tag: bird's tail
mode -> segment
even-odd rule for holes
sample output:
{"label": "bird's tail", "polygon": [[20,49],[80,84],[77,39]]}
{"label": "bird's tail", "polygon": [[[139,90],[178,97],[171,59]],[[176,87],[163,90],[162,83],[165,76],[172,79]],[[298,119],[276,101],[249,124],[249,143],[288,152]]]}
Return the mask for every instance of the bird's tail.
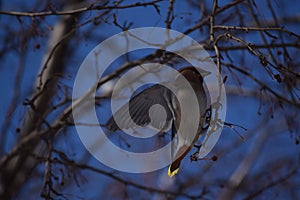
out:
{"label": "bird's tail", "polygon": [[168,173],[169,177],[173,177],[174,175],[178,173],[180,165],[180,164],[183,159],[188,153],[191,149],[191,146],[184,145],[180,147],[176,153],[175,157],[175,161],[171,163],[170,167],[169,165]]}

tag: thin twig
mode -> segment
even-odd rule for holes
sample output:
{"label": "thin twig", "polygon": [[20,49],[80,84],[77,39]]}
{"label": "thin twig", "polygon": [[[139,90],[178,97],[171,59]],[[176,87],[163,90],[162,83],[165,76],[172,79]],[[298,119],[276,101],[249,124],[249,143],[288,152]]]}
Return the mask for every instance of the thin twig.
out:
{"label": "thin twig", "polygon": [[28,12],[10,11],[0,11],[0,14],[5,15],[15,16],[32,17],[50,16],[53,15],[68,15],[79,14],[87,11],[98,10],[103,10],[122,9],[134,8],[138,7],[153,6],[157,3],[161,2],[163,0],[154,0],[154,1],[142,3],[138,2],[137,3],[120,6],[121,5],[116,6],[112,6],[100,5],[102,6],[97,5],[93,5],[86,7],[76,9],[67,11],[57,11],[51,10],[53,11],[39,12]]}

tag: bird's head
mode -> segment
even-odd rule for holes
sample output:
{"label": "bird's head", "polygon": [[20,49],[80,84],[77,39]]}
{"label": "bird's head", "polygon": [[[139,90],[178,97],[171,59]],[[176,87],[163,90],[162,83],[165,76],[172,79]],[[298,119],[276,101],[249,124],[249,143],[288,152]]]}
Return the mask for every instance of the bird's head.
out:
{"label": "bird's head", "polygon": [[202,82],[204,77],[209,75],[210,73],[211,75],[211,72],[204,70],[200,68],[197,68],[193,66],[189,66],[182,68],[178,70],[186,79],[190,80],[195,78],[199,79],[199,77]]}

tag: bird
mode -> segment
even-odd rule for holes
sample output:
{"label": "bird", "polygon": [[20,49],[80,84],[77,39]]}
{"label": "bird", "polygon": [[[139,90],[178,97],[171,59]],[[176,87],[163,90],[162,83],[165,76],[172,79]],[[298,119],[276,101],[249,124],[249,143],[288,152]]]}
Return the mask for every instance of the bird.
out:
{"label": "bird", "polygon": [[[193,116],[191,116],[187,119],[181,119],[181,111],[178,98],[182,100],[181,102],[188,104],[191,102],[189,100],[190,96],[187,92],[186,86],[181,84],[179,76],[175,77],[173,82],[169,82],[165,84],[157,84],[145,89],[132,97],[128,102],[127,106],[123,106],[107,121],[106,126],[110,131],[114,132],[118,130],[133,129],[139,126],[144,127],[149,127],[155,130],[159,130],[161,132],[172,130],[172,140],[176,131],[177,137],[177,147],[172,161],[168,169],[168,173],[169,177],[173,177],[179,170],[181,162],[190,151],[199,139],[207,130],[208,118],[207,119],[208,104],[208,100],[204,85],[204,77],[209,75],[211,73],[195,66],[185,66],[177,71],[186,79],[196,96],[198,105],[193,105],[198,107],[200,119],[198,124],[197,133],[191,133],[188,131],[182,132],[179,131],[179,127],[182,120],[188,122],[193,120]],[[165,112],[164,120],[159,116],[153,118],[149,112],[150,108],[157,103],[164,108]],[[131,118],[125,117],[126,109],[128,110]],[[168,87],[174,88],[172,92]],[[159,110],[153,111],[155,115]],[[174,148],[173,142],[171,148]],[[118,120],[118,124],[116,123],[116,119]],[[166,87],[163,85],[169,85]],[[173,153],[174,149],[171,150]]]}

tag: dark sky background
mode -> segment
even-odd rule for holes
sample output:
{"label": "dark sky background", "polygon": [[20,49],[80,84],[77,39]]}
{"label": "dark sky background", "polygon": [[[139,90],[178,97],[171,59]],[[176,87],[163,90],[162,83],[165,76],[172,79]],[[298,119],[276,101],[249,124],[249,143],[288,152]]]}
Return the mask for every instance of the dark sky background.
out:
{"label": "dark sky background", "polygon": [[[299,138],[299,108],[286,104],[283,109],[278,106],[270,95],[266,94],[262,103],[257,95],[260,91],[260,87],[246,76],[229,70],[223,66],[222,76],[228,78],[225,85],[227,92],[227,110],[226,121],[235,124],[245,127],[247,132],[238,127],[234,127],[245,138],[244,142],[233,129],[225,128],[215,148],[208,156],[218,155],[218,162],[206,161],[190,163],[188,156],[183,162],[180,173],[176,179],[169,183],[168,191],[177,191],[180,184],[185,185],[182,191],[195,196],[205,186],[210,191],[206,198],[211,199],[215,198],[245,157],[258,148],[257,156],[251,165],[246,177],[246,184],[252,183],[247,189],[236,194],[235,198],[240,200],[255,190],[255,181],[259,182],[258,187],[282,176],[299,163],[299,145],[294,144]],[[9,152],[18,140],[17,128],[22,129],[24,116],[28,108],[21,103],[31,96],[48,44],[51,29],[60,18],[59,16],[47,16],[33,20],[29,17],[18,17],[0,14],[0,79],[1,91],[0,110],[1,150],[0,157]],[[132,23],[131,28],[152,26],[157,27],[166,27],[165,22],[169,1],[159,2],[160,13],[152,6],[115,10],[101,21],[100,25],[96,26],[90,23],[80,28],[69,42],[69,57],[64,58],[65,70],[59,83],[69,87],[70,93],[78,68],[89,52],[102,41],[122,31],[113,24],[113,13],[117,16],[118,23],[122,25]],[[67,177],[65,186],[58,186],[59,190],[66,194],[71,199],[87,199],[112,198],[121,199],[126,190],[129,199],[165,199],[155,193],[147,192],[116,182],[108,176],[99,175],[89,171],[83,170],[76,172],[77,184],[74,177]],[[166,182],[167,167],[156,172],[141,174],[135,174],[116,172],[100,163],[89,154],[85,149],[77,135],[74,127],[67,127],[55,142],[55,147],[65,153],[73,160],[82,162],[109,172],[113,172],[124,179],[159,188],[165,188]],[[223,54],[223,62],[232,63],[246,70],[258,79],[280,94],[288,96],[285,92],[285,86],[270,77],[256,56],[246,51],[236,51],[229,52],[229,57]],[[299,19],[300,15],[299,0],[276,0],[270,1],[282,28],[300,35]],[[171,28],[178,31],[183,32],[199,21],[199,16],[203,14],[197,6],[198,1],[176,1],[174,9],[175,18]],[[300,197],[300,178],[298,172],[287,181],[268,189],[260,195],[258,199],[288,199],[294,197]],[[64,1],[12,1],[1,1],[0,10],[5,11],[43,11],[50,2],[57,10],[61,10]],[[216,24],[241,26],[241,20],[249,26],[255,26],[253,19],[249,13],[246,6],[239,6],[240,12],[244,18],[235,15],[235,11],[230,9],[216,19]],[[43,172],[45,168],[42,162],[36,169],[38,175],[25,184],[18,196],[26,195],[33,199],[40,198],[40,187],[43,181]],[[262,23],[274,20],[268,6],[268,1],[255,1],[256,5],[255,10]],[[262,40],[258,31],[249,31],[238,36],[249,43],[262,44]],[[106,121],[110,115],[110,101],[104,100],[99,108],[100,121]],[[198,41],[206,40],[209,28],[207,24],[199,31],[192,32],[189,36]],[[294,69],[299,74],[299,47],[288,47],[289,55],[297,65]],[[80,24],[98,15],[99,11],[87,11],[78,19]],[[142,58],[149,51],[138,51],[131,55],[131,59]],[[111,67],[107,73],[115,70],[123,63],[125,58],[120,58]],[[286,61],[279,50],[274,50],[276,58],[286,65]],[[283,33],[285,42],[292,42],[300,39]],[[8,113],[17,88],[17,100],[12,113]],[[286,116],[293,116],[295,112],[294,124],[288,127]],[[210,12],[212,5],[212,1],[206,1],[205,8]],[[57,117],[57,113],[53,113],[47,118],[51,122]],[[61,179],[60,166],[53,169]],[[219,7],[226,5],[231,1],[219,1]],[[228,46],[239,44],[231,41],[222,43]],[[281,43],[267,36],[267,42]],[[137,1],[124,1],[121,5],[131,4]],[[188,180],[193,180],[198,177],[199,182],[188,183]],[[282,20],[293,17],[295,22]],[[20,81],[19,87],[15,88],[16,81]],[[57,96],[51,103],[59,102]],[[62,90],[58,90],[59,96],[63,96]],[[262,53],[268,55],[267,51],[263,48]],[[215,52],[210,50],[209,55],[215,55]],[[118,137],[114,137],[114,142],[118,143]],[[299,79],[298,90],[294,90],[299,96]],[[4,125],[9,124],[4,133]],[[187,199],[179,195],[177,199]],[[271,33],[278,36],[278,32]],[[168,136],[162,140],[168,140]],[[230,19],[223,23],[226,18]]]}

